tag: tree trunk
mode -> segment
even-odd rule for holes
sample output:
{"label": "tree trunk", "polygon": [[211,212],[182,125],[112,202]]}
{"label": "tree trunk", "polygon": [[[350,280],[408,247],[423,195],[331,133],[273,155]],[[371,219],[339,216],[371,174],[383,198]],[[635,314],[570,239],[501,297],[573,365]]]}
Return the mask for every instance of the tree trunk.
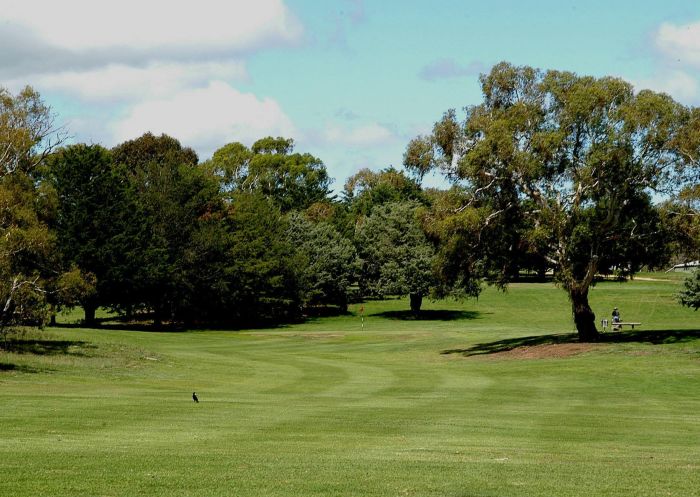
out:
{"label": "tree trunk", "polygon": [[92,304],[84,304],[83,308],[84,308],[85,317],[84,319],[85,325],[90,326],[94,326],[96,323],[95,312],[96,314],[96,305]]}
{"label": "tree trunk", "polygon": [[595,315],[590,306],[588,300],[588,286],[584,289],[572,289],[569,291],[574,319],[580,342],[595,342],[599,340],[600,336],[595,323]]}
{"label": "tree trunk", "polygon": [[409,295],[410,299],[410,307],[412,312],[417,315],[420,313],[420,309],[422,304],[423,297],[422,294],[418,294],[412,293]]}

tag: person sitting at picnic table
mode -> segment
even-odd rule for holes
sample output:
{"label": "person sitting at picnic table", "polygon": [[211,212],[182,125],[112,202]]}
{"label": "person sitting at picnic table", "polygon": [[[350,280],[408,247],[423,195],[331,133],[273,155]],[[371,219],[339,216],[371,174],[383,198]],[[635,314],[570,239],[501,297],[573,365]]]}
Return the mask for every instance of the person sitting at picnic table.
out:
{"label": "person sitting at picnic table", "polygon": [[613,311],[612,312],[612,319],[613,323],[619,323],[620,321],[620,315],[619,311],[617,307],[614,307]]}

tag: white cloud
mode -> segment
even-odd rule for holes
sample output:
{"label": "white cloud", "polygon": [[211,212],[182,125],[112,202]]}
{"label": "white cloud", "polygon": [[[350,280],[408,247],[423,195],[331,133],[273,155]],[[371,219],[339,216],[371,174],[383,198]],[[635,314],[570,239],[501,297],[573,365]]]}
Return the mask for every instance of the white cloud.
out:
{"label": "white cloud", "polygon": [[657,70],[653,76],[635,82],[635,87],[639,90],[646,88],[663,92],[682,102],[689,104],[697,103],[700,99],[700,80],[698,70],[700,66],[700,21],[677,25],[667,22],[661,24],[654,33],[653,41],[657,51]]}
{"label": "white cloud", "polygon": [[330,144],[362,147],[384,145],[388,142],[395,139],[394,135],[388,128],[376,123],[372,123],[351,128],[333,123],[327,125],[321,136],[322,140]]}
{"label": "white cloud", "polygon": [[221,81],[213,81],[205,88],[183,91],[166,98],[148,101],[133,106],[124,118],[113,125],[113,139],[115,143],[134,138],[150,130],[155,134],[166,133],[178,139],[183,143],[196,149],[204,159],[219,147],[232,141],[240,141],[250,143],[261,137],[269,135],[278,135],[295,138],[297,133],[291,121],[276,102],[270,98],[259,99],[253,94],[241,92]]}
{"label": "white cloud", "polygon": [[103,2],[92,0],[68,0],[36,3],[25,0],[0,0],[0,80],[4,86],[17,88],[29,83],[40,91],[59,99],[68,115],[63,116],[77,140],[96,140],[108,145],[137,137],[147,131],[170,134],[198,151],[202,157],[231,140],[249,142],[269,134],[294,137],[295,127],[276,101],[237,90],[230,84],[248,80],[245,60],[267,47],[295,45],[303,37],[303,27],[283,0],[199,0],[195,2],[164,0],[122,0],[118,2]]}
{"label": "white cloud", "polygon": [[[86,71],[67,71],[37,76],[32,84],[42,90],[56,91],[87,100],[105,101],[132,101],[167,97],[187,89],[204,87],[212,80],[247,80],[248,76],[243,62],[230,61],[226,63],[210,62],[186,64],[166,63],[156,63],[143,67],[133,67],[120,64],[112,64],[102,68]],[[10,82],[9,87],[21,87],[21,81]]]}
{"label": "white cloud", "polygon": [[113,65],[120,65],[143,68],[152,64],[222,62],[241,58],[265,47],[296,44],[303,35],[302,25],[281,0],[200,0],[196,2],[174,2],[166,0],[123,0],[119,2],[103,2],[92,0],[68,0],[36,3],[23,0],[0,0],[0,80],[22,79],[34,81],[38,76],[60,72],[87,72]]}
{"label": "white cloud", "polygon": [[5,24],[14,24],[29,29],[50,46],[77,52],[93,49],[117,48],[139,50],[190,46],[194,43],[200,47],[224,47],[235,50],[246,50],[271,41],[294,41],[301,33],[301,26],[281,0],[227,0],[199,0],[195,2],[173,2],[169,0],[122,0],[118,2],[101,2],[93,0],[66,0],[42,3],[38,9],[36,3],[23,0],[0,0],[0,10]]}
{"label": "white cloud", "polygon": [[635,81],[634,85],[637,90],[648,89],[666,93],[683,102],[692,102],[697,100],[700,96],[700,84],[698,79],[683,71],[676,70],[674,71],[664,71],[655,77]]}
{"label": "white cloud", "polygon": [[700,21],[682,25],[675,25],[671,23],[663,23],[659,28],[655,36],[655,43],[659,50],[669,59],[675,61],[680,61],[682,64],[700,67]]}

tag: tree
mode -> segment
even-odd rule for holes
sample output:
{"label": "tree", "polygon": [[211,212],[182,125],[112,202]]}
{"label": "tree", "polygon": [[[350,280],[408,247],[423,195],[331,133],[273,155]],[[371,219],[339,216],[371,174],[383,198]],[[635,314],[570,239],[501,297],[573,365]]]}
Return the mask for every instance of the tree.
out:
{"label": "tree", "polygon": [[315,203],[325,201],[330,193],[331,180],[322,161],[308,153],[293,153],[294,143],[291,139],[267,137],[256,141],[250,149],[239,143],[228,144],[216,151],[206,166],[221,179],[221,189],[225,192],[258,192],[271,198],[279,205],[283,212],[294,210],[303,210]]}
{"label": "tree", "polygon": [[298,270],[301,264],[295,249],[287,239],[288,224],[274,201],[260,193],[242,193],[235,196],[226,215],[227,230],[230,235],[226,264],[231,283],[230,287],[231,293],[227,308],[235,319],[240,322],[259,322],[266,319],[277,321],[297,318],[301,308],[301,291],[299,283]]}
{"label": "tree", "polygon": [[392,167],[377,172],[364,168],[346,180],[343,193],[344,201],[349,207],[351,214],[357,219],[362,216],[369,216],[375,206],[393,202],[415,201],[421,203],[426,202],[419,183]]}
{"label": "tree", "polygon": [[364,293],[381,296],[388,295],[409,295],[411,310],[417,314],[420,310],[423,297],[427,295],[434,283],[433,268],[435,253],[434,248],[423,232],[418,217],[418,204],[406,202],[378,205],[372,211],[371,215],[358,224],[356,235],[356,246],[362,263],[361,288]]}
{"label": "tree", "polygon": [[588,292],[598,272],[613,269],[625,276],[634,273],[643,264],[657,264],[663,255],[658,212],[652,207],[652,192],[668,192],[697,180],[697,167],[700,154],[700,109],[684,107],[666,95],[646,90],[635,93],[631,84],[612,77],[584,77],[568,72],[538,70],[501,63],[481,78],[484,103],[467,108],[464,120],[460,122],[454,111],[448,111],[435,126],[429,141],[433,144],[432,166],[441,168],[460,188],[459,202],[436,214],[435,224],[442,227],[445,244],[455,247],[443,260],[444,265],[468,265],[473,274],[484,274],[504,285],[513,278],[515,254],[525,225],[541,228],[552,243],[548,252],[559,283],[568,293],[579,338],[587,342],[598,338],[594,314],[588,302]]}
{"label": "tree", "polygon": [[200,217],[197,229],[191,233],[191,239],[182,257],[182,274],[187,275],[187,281],[179,281],[187,298],[179,302],[177,317],[190,322],[230,324],[238,326],[258,324],[262,322],[295,319],[301,314],[302,292],[299,282],[299,273],[303,264],[294,247],[287,238],[288,224],[275,202],[261,194],[240,192],[232,196],[223,208]]}
{"label": "tree", "polygon": [[357,280],[359,265],[355,249],[351,241],[345,238],[330,224],[324,221],[312,222],[303,213],[294,212],[289,217],[288,238],[297,251],[299,258],[303,263],[300,272],[300,284],[303,294],[304,305],[336,305],[343,311],[347,311],[349,286]]}
{"label": "tree", "polygon": [[[96,307],[109,305],[119,300],[123,287],[119,270],[122,247],[115,242],[124,235],[125,216],[129,216],[129,206],[127,202],[127,181],[126,168],[115,166],[110,151],[99,145],[75,144],[60,149],[47,158],[45,177],[54,190],[57,200],[56,220],[51,224],[55,233],[63,267],[69,273],[59,282],[57,295],[63,298],[57,304],[71,307],[78,304],[84,308],[86,324],[94,324]],[[78,288],[75,296],[69,296],[65,288]]]}
{"label": "tree", "polygon": [[660,207],[660,215],[666,231],[666,235],[670,243],[669,252],[670,258],[673,263],[681,263],[700,259],[700,184],[696,184],[681,191],[678,197],[663,203]]}
{"label": "tree", "polygon": [[114,279],[122,283],[122,291],[112,305],[128,313],[142,306],[154,312],[154,322],[186,318],[197,290],[192,284],[197,267],[190,253],[195,234],[202,228],[203,222],[222,209],[217,182],[197,164],[197,156],[191,149],[184,147],[175,139],[166,135],[157,137],[147,133],[141,137],[119,145],[112,150],[113,160],[118,168],[123,171],[127,180],[127,199],[118,220],[120,233],[111,245],[116,250],[110,253],[116,259]]}
{"label": "tree", "polygon": [[691,308],[697,311],[700,307],[700,270],[696,270],[684,280],[683,288],[678,295],[678,299],[681,305]]}
{"label": "tree", "polygon": [[8,326],[19,323],[40,323],[46,318],[45,293],[45,280],[53,275],[51,259],[52,255],[53,240],[46,223],[52,212],[50,196],[37,181],[37,171],[47,156],[64,138],[55,126],[50,108],[43,103],[39,94],[28,86],[15,96],[0,87],[0,333],[4,333]]}

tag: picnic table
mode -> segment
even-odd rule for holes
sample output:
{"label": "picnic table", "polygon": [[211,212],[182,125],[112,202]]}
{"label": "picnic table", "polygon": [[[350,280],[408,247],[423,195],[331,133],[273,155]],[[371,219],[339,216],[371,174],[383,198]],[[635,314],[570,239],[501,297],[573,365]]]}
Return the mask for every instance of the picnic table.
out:
{"label": "picnic table", "polygon": [[639,322],[624,322],[622,321],[609,323],[608,319],[603,319],[601,322],[604,332],[609,325],[612,331],[617,331],[621,330],[625,326],[630,326],[633,330],[635,326],[639,326],[643,323]]}

